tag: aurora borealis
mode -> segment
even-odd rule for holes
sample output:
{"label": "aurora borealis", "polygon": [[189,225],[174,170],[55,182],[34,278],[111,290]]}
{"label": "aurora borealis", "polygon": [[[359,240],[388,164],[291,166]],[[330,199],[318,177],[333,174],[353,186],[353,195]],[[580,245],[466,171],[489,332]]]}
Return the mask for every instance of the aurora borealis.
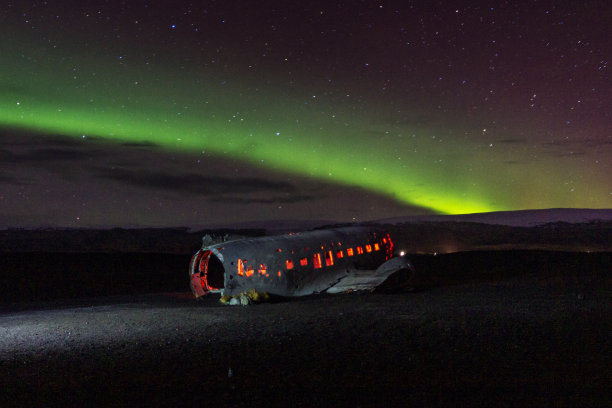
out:
{"label": "aurora borealis", "polygon": [[[140,225],[191,225],[209,222],[319,217],[339,220],[384,218],[393,206],[394,215],[431,212],[463,213],[542,208],[612,208],[612,118],[612,94],[608,63],[612,47],[607,22],[612,15],[610,6],[593,0],[570,5],[539,1],[510,5],[503,2],[313,2],[305,4],[285,1],[243,2],[56,2],[14,2],[1,11],[0,120],[2,207],[5,225],[115,225],[133,222]],[[219,195],[208,188],[220,179]],[[374,202],[389,203],[372,209]]]}

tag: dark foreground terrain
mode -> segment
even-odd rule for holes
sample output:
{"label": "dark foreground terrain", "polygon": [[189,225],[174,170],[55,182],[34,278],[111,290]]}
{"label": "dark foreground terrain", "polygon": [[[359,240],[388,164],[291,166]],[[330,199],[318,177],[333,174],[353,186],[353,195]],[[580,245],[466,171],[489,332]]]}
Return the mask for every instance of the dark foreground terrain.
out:
{"label": "dark foreground terrain", "polygon": [[123,253],[121,258],[103,254],[17,254],[3,257],[0,314],[0,406],[278,406],[552,406],[601,407],[612,406],[610,389],[612,354],[611,254],[528,251],[470,252],[413,258],[418,274],[413,292],[313,296],[243,307],[222,306],[213,295],[197,303],[186,290],[186,258]]}

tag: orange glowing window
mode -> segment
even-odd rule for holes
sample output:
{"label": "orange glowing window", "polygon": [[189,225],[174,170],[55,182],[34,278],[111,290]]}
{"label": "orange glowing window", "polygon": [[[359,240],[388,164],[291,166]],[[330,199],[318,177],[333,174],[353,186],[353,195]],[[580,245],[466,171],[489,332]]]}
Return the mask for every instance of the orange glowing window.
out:
{"label": "orange glowing window", "polygon": [[240,276],[244,276],[244,265],[242,259],[238,259],[237,264],[237,274]]}
{"label": "orange glowing window", "polygon": [[344,257],[343,252],[342,250],[341,250],[337,252],[336,255],[337,258],[342,258]]}
{"label": "orange glowing window", "polygon": [[251,277],[254,273],[254,268],[251,266],[247,267],[247,268],[245,272],[246,277]]}
{"label": "orange glowing window", "polygon": [[293,269],[294,265],[292,260],[287,260],[286,263],[286,269],[289,270]]}
{"label": "orange glowing window", "polygon": [[387,243],[387,238],[383,237],[383,243],[387,244],[385,243]]}
{"label": "orange glowing window", "polygon": [[358,246],[357,249],[357,254],[363,254],[363,248],[360,246]]}
{"label": "orange glowing window", "polygon": [[348,248],[347,251],[347,255],[349,256],[353,256],[354,254],[353,248]]}
{"label": "orange glowing window", "polygon": [[321,254],[319,253],[315,253],[313,257],[314,268],[317,269],[321,268],[322,266]]}
{"label": "orange glowing window", "polygon": [[264,264],[260,264],[260,266],[258,272],[261,275],[267,275],[267,266]]}
{"label": "orange glowing window", "polygon": [[328,251],[326,252],[325,253],[325,258],[326,266],[332,266],[334,262],[333,263],[333,258],[332,251]]}
{"label": "orange glowing window", "polygon": [[379,251],[380,249],[380,245],[378,243],[374,243],[374,249],[375,251]]}
{"label": "orange glowing window", "polygon": [[279,269],[278,273],[278,277],[281,277],[282,275],[281,271]]}
{"label": "orange glowing window", "polygon": [[367,252],[372,252],[372,245],[368,244],[365,247]]}
{"label": "orange glowing window", "polygon": [[307,266],[308,264],[307,258],[305,257],[306,258],[301,258],[300,261],[300,265],[303,266]]}

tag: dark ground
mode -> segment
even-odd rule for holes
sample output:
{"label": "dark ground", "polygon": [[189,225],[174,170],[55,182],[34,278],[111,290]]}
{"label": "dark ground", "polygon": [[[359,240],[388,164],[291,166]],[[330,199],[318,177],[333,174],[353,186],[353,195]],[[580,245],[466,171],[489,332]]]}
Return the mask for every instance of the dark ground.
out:
{"label": "dark ground", "polygon": [[241,308],[220,305],[215,295],[196,303],[186,292],[188,255],[136,254],[67,254],[39,253],[5,254],[1,257],[0,326],[0,406],[278,406],[546,406],[611,407],[612,319],[612,254],[529,251],[494,251],[413,257],[418,274],[415,292],[310,296]]}

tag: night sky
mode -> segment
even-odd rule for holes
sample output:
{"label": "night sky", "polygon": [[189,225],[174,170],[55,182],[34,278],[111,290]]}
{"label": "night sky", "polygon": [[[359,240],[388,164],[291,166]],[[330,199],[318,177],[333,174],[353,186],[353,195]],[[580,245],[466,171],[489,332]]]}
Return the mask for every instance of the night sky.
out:
{"label": "night sky", "polygon": [[355,221],[426,213],[465,213],[542,208],[612,208],[612,86],[609,63],[612,55],[612,6],[606,1],[216,1],[8,1],[0,9],[0,227],[199,226],[271,220],[320,220]]}

